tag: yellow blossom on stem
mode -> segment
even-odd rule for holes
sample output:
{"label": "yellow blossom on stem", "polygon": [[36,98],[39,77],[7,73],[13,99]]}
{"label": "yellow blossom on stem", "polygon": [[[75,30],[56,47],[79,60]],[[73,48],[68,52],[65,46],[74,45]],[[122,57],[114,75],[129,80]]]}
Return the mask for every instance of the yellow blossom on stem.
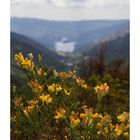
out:
{"label": "yellow blossom on stem", "polygon": [[27,111],[27,110],[23,110],[25,117],[26,115],[29,119],[29,115]]}
{"label": "yellow blossom on stem", "polygon": [[81,112],[80,117],[83,118],[83,122],[88,124],[91,125],[93,121],[92,115],[94,114],[92,114],[93,110],[92,108],[87,109],[89,108],[84,108],[84,113],[82,113]]}
{"label": "yellow blossom on stem", "polygon": [[83,79],[80,79],[80,77],[76,79],[77,84],[83,88],[83,89],[87,90],[88,86],[87,85]]}
{"label": "yellow blossom on stem", "polygon": [[46,76],[47,76],[47,72],[44,72],[43,75]]}
{"label": "yellow blossom on stem", "polygon": [[98,127],[102,127],[103,125],[103,123],[99,122],[98,122],[96,126]]}
{"label": "yellow blossom on stem", "polygon": [[86,90],[87,90],[88,87],[87,84],[83,84],[85,85],[81,85],[82,88]]}
{"label": "yellow blossom on stem", "polygon": [[57,119],[61,119],[65,118],[65,112],[64,108],[61,108],[61,107],[55,111],[56,114],[54,118]]}
{"label": "yellow blossom on stem", "polygon": [[21,64],[24,60],[25,59],[22,53],[20,52],[19,54],[15,54],[16,65],[17,64],[19,66],[21,66]]}
{"label": "yellow blossom on stem", "polygon": [[38,76],[41,76],[43,74],[43,70],[40,68],[37,72]]}
{"label": "yellow blossom on stem", "polygon": [[30,60],[33,60],[33,55],[34,54],[30,53],[29,52],[28,57]]}
{"label": "yellow blossom on stem", "polygon": [[94,113],[96,114],[92,114],[92,118],[102,118],[102,115],[98,113]]}
{"label": "yellow blossom on stem", "polygon": [[62,72],[58,73],[58,76],[63,79],[74,78],[75,77],[75,73],[70,71],[66,72]]}
{"label": "yellow blossom on stem", "polygon": [[55,86],[56,92],[60,92],[62,89],[61,85],[58,84]]}
{"label": "yellow blossom on stem", "polygon": [[65,94],[69,96],[70,95],[70,91],[69,91],[65,89],[64,90]]}
{"label": "yellow blossom on stem", "polygon": [[51,94],[52,93],[55,91],[55,85],[54,84],[49,86],[48,85],[48,90]]}
{"label": "yellow blossom on stem", "polygon": [[14,102],[15,107],[23,107],[22,97],[21,99],[21,97],[16,97],[13,102]]}
{"label": "yellow blossom on stem", "polygon": [[72,127],[76,127],[78,124],[79,126],[80,120],[78,117],[78,113],[72,112],[70,116],[70,123]]}
{"label": "yellow blossom on stem", "polygon": [[39,100],[33,99],[29,101],[28,100],[28,104],[32,106],[33,106],[37,105],[38,101]]}
{"label": "yellow blossom on stem", "polygon": [[105,84],[97,85],[95,88],[96,95],[97,94],[102,95],[102,96],[106,95],[107,92],[108,94],[109,86],[108,87],[107,83],[103,83]]}
{"label": "yellow blossom on stem", "polygon": [[97,135],[101,135],[101,132],[99,131],[97,131]]}
{"label": "yellow blossom on stem", "polygon": [[105,133],[108,133],[109,131],[107,127],[104,128]]}
{"label": "yellow blossom on stem", "polygon": [[122,132],[122,127],[120,125],[116,124],[116,126],[114,130],[114,131],[117,136],[120,136],[121,135],[123,131]]}
{"label": "yellow blossom on stem", "polygon": [[31,88],[33,93],[40,93],[44,90],[44,86],[40,85],[41,84],[37,81],[39,80],[32,80],[28,82],[29,87]]}
{"label": "yellow blossom on stem", "polygon": [[52,103],[52,99],[49,94],[47,95],[42,95],[39,97],[42,102],[45,103]]}
{"label": "yellow blossom on stem", "polygon": [[123,113],[117,116],[118,121],[122,122],[126,122],[124,121],[129,120],[129,113],[127,112],[123,112]]}
{"label": "yellow blossom on stem", "polygon": [[126,138],[127,136],[128,138],[129,134],[128,132],[124,132],[123,136],[124,135]]}
{"label": "yellow blossom on stem", "polygon": [[23,111],[24,115],[28,117],[29,119],[29,113],[31,113],[33,111],[34,107],[35,106],[27,106]]}
{"label": "yellow blossom on stem", "polygon": [[27,58],[24,58],[23,54],[20,52],[19,54],[15,54],[15,59],[16,63],[18,66],[23,68],[24,69],[29,70],[33,70],[34,66],[34,64],[31,59]]}

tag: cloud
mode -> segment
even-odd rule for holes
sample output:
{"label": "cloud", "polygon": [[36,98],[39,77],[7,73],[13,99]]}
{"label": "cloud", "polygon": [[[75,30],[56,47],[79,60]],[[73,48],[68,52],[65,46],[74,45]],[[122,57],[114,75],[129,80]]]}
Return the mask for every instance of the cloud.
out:
{"label": "cloud", "polygon": [[118,6],[123,5],[127,5],[129,4],[129,0],[46,0],[48,1],[53,5],[58,7],[73,8],[79,8],[77,7],[81,8],[85,8],[100,7],[105,7],[111,5],[109,6],[114,5]]}
{"label": "cloud", "polygon": [[11,4],[12,6],[21,5],[27,6],[29,5],[33,6],[31,5],[35,6],[33,5],[38,6],[43,5],[47,3],[47,0],[11,0]]}
{"label": "cloud", "polygon": [[63,20],[68,19],[72,20],[89,19],[120,19],[129,18],[129,0],[11,0],[11,16],[30,17],[34,17],[48,19],[58,19]]}
{"label": "cloud", "polygon": [[14,5],[37,5],[35,6],[47,5],[49,4],[56,7],[63,8],[85,8],[100,7],[104,7],[113,5],[118,6],[129,5],[129,0],[11,0],[11,4]]}

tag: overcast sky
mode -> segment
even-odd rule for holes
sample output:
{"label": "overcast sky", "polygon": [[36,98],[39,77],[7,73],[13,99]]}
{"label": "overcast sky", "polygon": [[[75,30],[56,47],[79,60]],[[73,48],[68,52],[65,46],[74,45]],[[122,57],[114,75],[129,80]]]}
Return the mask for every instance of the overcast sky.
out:
{"label": "overcast sky", "polygon": [[128,19],[129,17],[129,0],[11,0],[11,16],[26,17],[31,17],[43,19],[60,20],[82,20],[87,19],[85,20],[94,19]]}

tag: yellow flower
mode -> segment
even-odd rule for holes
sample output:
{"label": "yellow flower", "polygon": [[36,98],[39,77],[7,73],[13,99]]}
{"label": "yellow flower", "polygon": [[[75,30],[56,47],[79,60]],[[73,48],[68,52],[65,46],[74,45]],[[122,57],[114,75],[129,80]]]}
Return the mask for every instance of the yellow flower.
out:
{"label": "yellow flower", "polygon": [[83,122],[88,124],[91,125],[93,121],[92,115],[94,114],[92,114],[93,110],[92,108],[87,109],[89,108],[84,108],[84,113],[81,113],[80,116],[82,118]]}
{"label": "yellow flower", "polygon": [[56,87],[56,92],[60,92],[62,89],[61,85],[56,85],[55,89]]}
{"label": "yellow flower", "polygon": [[100,135],[102,133],[99,131],[98,130],[97,135]]}
{"label": "yellow flower", "polygon": [[26,60],[21,63],[21,64],[23,68],[29,70],[33,70],[34,66],[34,63],[30,61],[32,60],[25,59]]}
{"label": "yellow flower", "polygon": [[85,84],[80,87],[84,88],[86,90],[88,88],[87,84]]}
{"label": "yellow flower", "polygon": [[72,127],[76,127],[78,124],[79,126],[80,120],[78,117],[78,113],[72,112],[70,116],[70,125],[71,123]]}
{"label": "yellow flower", "polygon": [[79,125],[80,121],[80,119],[76,119],[73,123],[75,127],[76,126]]}
{"label": "yellow flower", "polygon": [[66,79],[75,77],[75,73],[74,73],[70,71],[66,72],[62,72],[58,73],[58,76],[62,79]]}
{"label": "yellow flower", "polygon": [[77,78],[76,79],[77,84],[86,90],[88,87],[86,83],[85,85],[85,81],[81,79],[79,78],[81,77]]}
{"label": "yellow flower", "polygon": [[28,112],[32,112],[34,108],[34,106],[28,106],[27,108]]}
{"label": "yellow flower", "polygon": [[68,140],[68,138],[69,137],[65,136],[65,140]]}
{"label": "yellow flower", "polygon": [[117,124],[114,131],[117,136],[120,136],[122,133],[123,132],[121,126],[120,126]]}
{"label": "yellow flower", "polygon": [[102,118],[102,115],[97,113],[91,115],[93,116],[91,117],[96,118]]}
{"label": "yellow flower", "polygon": [[97,125],[97,127],[102,127],[104,125],[100,122],[98,122]]}
{"label": "yellow flower", "polygon": [[37,105],[38,101],[39,100],[33,99],[29,101],[28,100],[28,104],[32,106],[33,106]]}
{"label": "yellow flower", "polygon": [[64,90],[65,94],[69,96],[70,95],[70,91],[67,91],[65,88]]}
{"label": "yellow flower", "polygon": [[47,95],[42,95],[39,97],[40,99],[44,104],[44,102],[47,103],[52,103],[52,99],[49,94]]}
{"label": "yellow flower", "polygon": [[117,117],[118,121],[122,122],[126,122],[124,121],[129,120],[129,113],[125,112],[124,112],[118,116]]}
{"label": "yellow flower", "polygon": [[98,84],[95,88],[95,92],[98,93],[100,89],[100,86]]}
{"label": "yellow flower", "polygon": [[126,137],[130,136],[129,135],[128,132],[124,132],[123,136],[124,135]]}
{"label": "yellow flower", "polygon": [[84,108],[84,113],[80,114],[81,117],[85,117],[89,118],[91,116],[92,118],[92,114],[93,110],[92,108],[87,109],[89,108]]}
{"label": "yellow flower", "polygon": [[21,66],[21,62],[24,61],[24,57],[21,52],[19,54],[15,54],[15,59],[18,66]]}
{"label": "yellow flower", "polygon": [[29,113],[31,113],[33,111],[34,107],[35,106],[27,106],[23,111],[23,112],[25,115],[26,116],[29,118]]}
{"label": "yellow flower", "polygon": [[56,114],[54,118],[57,119],[61,119],[65,118],[65,110],[64,109],[60,107],[60,108],[55,111]]}
{"label": "yellow flower", "polygon": [[55,90],[54,84],[49,86],[48,87],[48,91],[51,93],[53,93]]}
{"label": "yellow flower", "polygon": [[107,92],[108,94],[109,87],[106,82],[105,84],[104,82],[104,84],[98,85],[94,88],[96,93],[96,94],[104,96],[106,95]]}
{"label": "yellow flower", "polygon": [[128,123],[125,127],[125,129],[128,129],[130,126]]}
{"label": "yellow flower", "polygon": [[108,133],[109,131],[107,127],[104,128],[105,133]]}
{"label": "yellow flower", "polygon": [[33,55],[34,54],[30,53],[29,52],[28,57],[30,60],[33,60]]}
{"label": "yellow flower", "polygon": [[43,75],[46,76],[47,76],[47,73],[45,71]]}
{"label": "yellow flower", "polygon": [[29,119],[29,115],[27,111],[27,110],[23,110],[25,117],[26,115]]}
{"label": "yellow flower", "polygon": [[[34,64],[30,58],[24,58],[23,54],[20,52],[19,54],[15,54],[15,59],[16,63],[18,66],[23,68],[24,69],[29,70],[33,70],[34,66]],[[31,57],[31,54],[30,55]]]}
{"label": "yellow flower", "polygon": [[41,84],[37,81],[39,80],[32,80],[28,82],[29,87],[31,88],[33,93],[40,93],[44,90],[44,86],[40,85]]}
{"label": "yellow flower", "polygon": [[23,107],[22,97],[21,99],[21,97],[16,97],[13,102],[14,102],[15,107]]}
{"label": "yellow flower", "polygon": [[82,118],[86,117],[86,114],[82,113],[80,114],[80,118]]}
{"label": "yellow flower", "polygon": [[109,126],[111,130],[115,127],[112,123],[109,123]]}
{"label": "yellow flower", "polygon": [[43,73],[42,69],[40,68],[37,72],[40,77]]}

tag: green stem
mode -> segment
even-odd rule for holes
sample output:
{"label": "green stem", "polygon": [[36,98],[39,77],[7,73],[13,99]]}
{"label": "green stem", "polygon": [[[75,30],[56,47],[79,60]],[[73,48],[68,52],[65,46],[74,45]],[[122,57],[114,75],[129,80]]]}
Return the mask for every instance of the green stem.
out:
{"label": "green stem", "polygon": [[102,104],[101,100],[98,100],[96,107],[95,112],[98,112],[98,114],[101,110]]}
{"label": "green stem", "polygon": [[85,140],[88,140],[88,124],[87,122],[85,129]]}

